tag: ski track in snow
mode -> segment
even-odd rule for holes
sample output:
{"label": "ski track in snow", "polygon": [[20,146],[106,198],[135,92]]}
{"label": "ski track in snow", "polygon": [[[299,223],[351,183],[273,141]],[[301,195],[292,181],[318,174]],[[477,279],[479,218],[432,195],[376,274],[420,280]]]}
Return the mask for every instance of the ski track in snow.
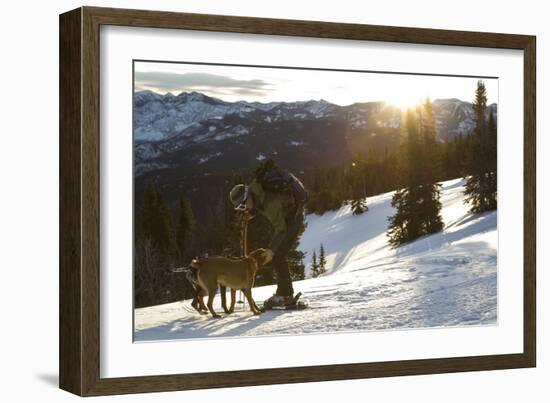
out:
{"label": "ski track in snow", "polygon": [[[463,202],[464,179],[444,181],[441,195],[442,211],[445,227],[443,231],[420,239],[396,249],[391,249],[386,241],[387,218],[394,213],[390,204],[392,192],[368,198],[369,211],[359,216],[353,216],[348,205],[322,216],[311,215],[307,217],[308,226],[300,242],[300,249],[306,252],[306,268],[314,249],[318,250],[322,241],[327,259],[327,273],[319,278],[294,282],[295,292],[302,291],[311,308],[301,311],[268,311],[257,317],[248,311],[240,310],[231,315],[223,314],[218,294],[215,300],[216,311],[223,315],[222,319],[214,319],[209,315],[200,316],[189,307],[189,300],[135,310],[135,341],[145,341],[212,337],[251,336],[318,333],[325,332],[482,325],[497,324],[497,211],[472,216]],[[253,295],[258,304],[274,293],[275,286],[253,288]]]}

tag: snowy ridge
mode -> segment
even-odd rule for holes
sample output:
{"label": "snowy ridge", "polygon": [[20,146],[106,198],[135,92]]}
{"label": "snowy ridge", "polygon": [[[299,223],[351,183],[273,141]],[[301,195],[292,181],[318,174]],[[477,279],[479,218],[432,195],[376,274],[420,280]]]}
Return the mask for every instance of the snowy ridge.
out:
{"label": "snowy ridge", "polygon": [[[160,95],[150,91],[142,91],[134,93],[134,157],[136,177],[142,177],[144,184],[160,170],[171,173],[176,178],[179,172],[188,172],[193,175],[202,175],[197,169],[197,161],[206,161],[199,166],[215,175],[237,169],[254,170],[257,162],[255,156],[261,153],[267,158],[284,155],[288,164],[298,171],[306,171],[314,161],[324,158],[334,157],[334,164],[347,161],[350,157],[350,150],[365,154],[369,150],[394,150],[399,142],[402,110],[395,106],[384,102],[367,102],[341,106],[322,100],[265,103],[244,101],[228,102],[196,92]],[[472,104],[456,99],[434,100],[433,107],[437,128],[437,136],[440,141],[463,134],[470,134],[475,125]],[[209,158],[219,152],[223,152],[224,158]],[[496,113],[496,105],[492,105],[488,109]],[[304,144],[308,147],[298,147]]]}
{"label": "snowy ridge", "polygon": [[[149,91],[135,92],[133,114],[136,175],[141,176],[160,169],[187,171],[191,168],[186,162],[200,160],[218,152],[223,152],[227,159],[211,159],[202,167],[222,171],[237,168],[229,163],[234,159],[244,162],[240,169],[251,169],[255,160],[243,157],[243,153],[250,151],[250,155],[261,154],[272,157],[278,154],[291,155],[291,163],[300,169],[306,168],[310,162],[297,157],[296,145],[306,143],[310,146],[299,151],[312,157],[316,154],[324,155],[328,147],[332,148],[340,161],[351,148],[363,153],[368,148],[380,150],[395,148],[399,138],[403,110],[384,102],[368,102],[341,106],[322,100],[265,103],[244,101],[228,102],[196,92],[162,95]],[[432,102],[437,129],[437,136],[440,141],[471,133],[475,125],[472,104],[456,99],[443,99]],[[488,107],[489,111],[496,113],[496,103]],[[252,145],[255,150],[246,150]]]}
{"label": "snowy ridge", "polygon": [[[464,179],[442,182],[442,215],[446,226],[442,232],[425,237],[396,249],[390,249],[386,238],[387,217],[394,213],[390,203],[392,192],[368,198],[369,212],[353,217],[348,205],[322,216],[311,215],[307,217],[308,226],[301,240],[300,248],[307,253],[307,263],[313,251],[323,242],[326,253],[328,272],[321,277],[294,282],[295,292],[302,291],[312,309],[289,312],[268,311],[260,316],[253,316],[247,311],[240,311],[217,320],[207,316],[201,316],[188,310],[189,301],[135,309],[136,341],[223,336],[252,336],[328,332],[495,324],[497,319],[497,212],[473,215],[463,203]],[[253,289],[254,298],[260,303],[274,292],[274,285]],[[221,312],[218,295],[215,300],[216,309]]]}
{"label": "snowy ridge", "polygon": [[[228,115],[234,114],[244,118],[253,117],[255,112],[263,112],[265,121],[316,119],[343,116],[355,128],[367,125],[366,116],[373,113],[381,116],[377,120],[380,126],[397,128],[400,124],[400,110],[383,102],[356,103],[345,107],[333,104],[325,100],[316,100],[289,102],[273,102],[267,103],[240,101],[236,102],[228,102],[196,92],[187,93],[183,92],[176,96],[170,93],[163,95],[147,90],[134,93],[134,136],[137,141],[154,141],[163,140],[179,134],[192,126],[210,119],[222,119]],[[432,102],[439,132],[444,132],[448,135],[468,134],[474,126],[474,115],[470,103],[455,99],[439,99]],[[496,113],[496,103],[489,106],[489,112]]]}
{"label": "snowy ridge", "polygon": [[183,132],[187,129],[209,119],[222,119],[225,115],[233,113],[237,114],[250,112],[257,109],[249,103],[243,102],[230,103],[195,92],[187,93],[183,92],[176,97],[172,94],[160,95],[151,91],[139,91],[134,94],[134,137],[136,141],[156,141],[166,139]]}

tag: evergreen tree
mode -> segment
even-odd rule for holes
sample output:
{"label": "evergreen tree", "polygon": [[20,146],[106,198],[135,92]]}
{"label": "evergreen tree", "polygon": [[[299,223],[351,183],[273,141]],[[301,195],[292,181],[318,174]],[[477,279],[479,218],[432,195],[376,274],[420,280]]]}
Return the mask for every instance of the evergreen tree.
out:
{"label": "evergreen tree", "polygon": [[489,120],[490,125],[486,122],[487,102],[486,88],[484,82],[478,80],[473,107],[474,111],[475,127],[471,141],[471,148],[470,157],[468,163],[468,170],[469,176],[467,180],[465,192],[466,197],[465,202],[470,204],[470,210],[474,213],[478,213],[497,209],[496,152],[496,125],[494,119],[491,113]]}
{"label": "evergreen tree", "polygon": [[170,252],[173,246],[172,227],[169,213],[161,193],[155,186],[151,184],[147,188],[144,194],[144,200],[140,216],[141,218],[138,224],[138,237],[145,239],[150,239],[154,247],[159,248],[161,252],[165,253]]}
{"label": "evergreen tree", "polygon": [[366,199],[367,193],[366,180],[367,182],[366,173],[366,163],[360,155],[357,155],[351,165],[349,176],[349,190],[351,201],[351,208],[354,215],[358,215],[368,210]]}
{"label": "evergreen tree", "polygon": [[175,240],[180,263],[183,264],[194,254],[193,249],[196,233],[196,223],[193,211],[189,200],[186,196],[182,194],[179,199],[176,216],[175,233]]}
{"label": "evergreen tree", "polygon": [[440,194],[440,186],[436,181],[442,174],[440,150],[435,138],[436,132],[430,99],[426,99],[425,103],[415,111],[411,110],[407,111],[403,140],[400,151],[399,175],[401,188],[395,192],[391,203],[396,209],[395,215],[389,218],[389,224],[388,235],[390,244],[394,247],[414,240],[421,236],[439,231],[443,228],[443,222],[440,214],[441,204],[439,200]]}
{"label": "evergreen tree", "polygon": [[448,179],[453,178],[453,174],[457,171],[455,163],[455,159],[456,151],[455,146],[456,142],[447,138],[443,144],[442,159],[442,163],[444,174],[444,179]]}
{"label": "evergreen tree", "polygon": [[146,188],[141,209],[137,212],[136,221],[135,250],[134,260],[135,266],[134,274],[135,294],[135,305],[140,307],[163,303],[182,298],[188,290],[185,283],[174,281],[174,276],[170,269],[173,265],[174,259],[175,244],[173,235],[171,218],[161,193],[152,183]]}
{"label": "evergreen tree", "polygon": [[289,252],[288,257],[288,262],[290,274],[293,281],[301,280],[305,279],[305,266],[303,260],[305,256],[305,253],[297,249],[294,249]]}
{"label": "evergreen tree", "polygon": [[324,274],[326,271],[326,260],[324,247],[322,243],[321,243],[320,247],[319,256],[318,271],[318,275]]}
{"label": "evergreen tree", "polygon": [[463,177],[466,175],[466,166],[465,162],[467,159],[469,151],[468,152],[469,143],[462,133],[452,139],[447,139],[441,147],[443,148],[442,152],[443,174],[441,179],[445,180]]}
{"label": "evergreen tree", "polygon": [[[379,158],[373,147],[368,150],[367,159],[364,167],[366,182],[366,196],[379,194],[383,192],[383,169],[382,164],[383,160]],[[384,156],[387,156],[387,147],[386,147]]]}
{"label": "evergreen tree", "polygon": [[309,213],[323,214],[327,211],[335,210],[339,209],[346,198],[346,189],[345,184],[346,182],[344,172],[340,167],[332,167],[328,168],[317,168],[313,171],[312,178],[309,178],[305,181],[310,192],[306,206],[306,211]]}
{"label": "evergreen tree", "polygon": [[390,191],[395,190],[398,186],[398,176],[395,168],[397,165],[397,153],[392,151],[391,153],[386,146],[384,153],[384,156],[379,166],[379,172],[374,173],[380,176],[379,182],[380,186],[379,190],[376,194]]}
{"label": "evergreen tree", "polygon": [[419,176],[418,161],[420,161],[420,146],[418,125],[416,113],[412,110],[407,110],[399,158],[399,167],[400,189],[396,190],[392,198],[391,204],[396,210],[395,214],[389,218],[388,236],[390,245],[394,247],[413,240],[421,236],[419,217],[416,200],[418,200],[417,189],[421,182]]}
{"label": "evergreen tree", "polygon": [[315,278],[319,276],[319,265],[318,265],[316,252],[314,249],[312,257],[312,263],[311,267],[312,277]]}
{"label": "evergreen tree", "polygon": [[495,118],[493,113],[490,113],[488,123],[488,145],[487,150],[488,182],[488,206],[492,209],[497,209],[497,127]]}
{"label": "evergreen tree", "polygon": [[422,135],[422,145],[423,155],[420,163],[422,171],[421,175],[422,181],[419,191],[420,195],[420,219],[422,223],[422,234],[431,234],[443,230],[443,222],[440,213],[441,208],[440,195],[441,186],[437,181],[442,175],[442,164],[439,144],[436,142],[436,130],[431,103],[427,97],[420,111],[420,131]]}
{"label": "evergreen tree", "polygon": [[489,116],[487,128],[488,142],[487,140],[488,148],[487,146],[488,156],[488,167],[490,172],[494,172],[496,178],[497,166],[497,127],[495,117],[492,111]]}
{"label": "evergreen tree", "polygon": [[360,198],[356,199],[351,200],[351,209],[353,214],[355,215],[359,215],[368,210],[366,199]]}

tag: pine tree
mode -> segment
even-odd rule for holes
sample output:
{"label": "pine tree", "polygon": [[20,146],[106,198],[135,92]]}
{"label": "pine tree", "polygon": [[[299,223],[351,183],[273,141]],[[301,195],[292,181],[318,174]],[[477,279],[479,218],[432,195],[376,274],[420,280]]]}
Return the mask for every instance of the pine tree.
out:
{"label": "pine tree", "polygon": [[331,167],[329,168],[315,168],[310,176],[305,180],[309,193],[308,200],[306,203],[306,212],[313,213],[321,215],[327,211],[336,210],[340,208],[347,196],[347,178],[342,167]]}
{"label": "pine tree", "polygon": [[312,257],[312,263],[311,267],[312,277],[315,278],[319,276],[319,265],[318,265],[316,252],[314,249]]}
{"label": "pine tree", "polygon": [[422,234],[431,234],[443,230],[443,222],[440,213],[441,208],[440,195],[441,186],[437,181],[443,174],[442,162],[441,158],[440,147],[436,140],[436,130],[431,103],[427,97],[420,111],[420,131],[422,135],[422,142],[423,156],[421,161],[422,173],[422,181],[420,189],[420,211],[421,215],[420,219],[423,225]]}
{"label": "pine tree", "polygon": [[305,256],[305,253],[297,249],[294,249],[289,252],[287,259],[290,273],[292,281],[296,281],[305,279],[305,266],[303,260]]}
{"label": "pine tree", "polygon": [[319,256],[318,271],[318,275],[321,275],[325,273],[326,271],[326,260],[324,247],[322,243],[321,243],[320,247]]}
{"label": "pine tree", "polygon": [[360,155],[357,155],[355,159],[352,163],[349,175],[349,191],[351,199],[351,208],[354,215],[358,215],[368,210],[366,199],[367,194],[366,183],[366,163]]}
{"label": "pine tree", "polygon": [[440,150],[435,138],[436,132],[432,109],[430,101],[428,97],[422,107],[407,112],[404,137],[400,152],[400,161],[399,172],[401,188],[397,190],[392,198],[391,205],[396,208],[396,212],[389,220],[388,236],[390,245],[394,247],[414,240],[421,236],[440,231],[443,227],[443,223],[440,213],[441,208],[440,197],[440,186],[436,181],[442,174],[442,170]]}
{"label": "pine tree", "polygon": [[[367,157],[364,168],[366,181],[366,196],[379,194],[383,192],[383,181],[384,179],[382,173],[383,168],[382,165],[383,160],[379,157],[375,151],[375,149],[371,147],[367,153]],[[386,148],[384,156],[388,155],[387,154],[387,146]]]}
{"label": "pine tree", "polygon": [[179,199],[176,216],[175,233],[175,240],[180,263],[181,264],[185,263],[188,258],[193,255],[193,244],[195,240],[197,226],[191,204],[188,198],[182,194]]}
{"label": "pine tree", "polygon": [[486,122],[487,102],[486,87],[482,80],[478,81],[473,105],[475,124],[475,128],[472,134],[470,156],[468,163],[468,172],[470,175],[467,180],[465,192],[466,197],[464,202],[470,204],[470,211],[474,213],[479,213],[497,209],[496,152],[496,126],[494,118],[491,113],[489,120],[490,125]]}
{"label": "pine tree", "polygon": [[163,196],[157,188],[151,184],[147,188],[144,194],[144,199],[141,211],[138,232],[140,237],[147,239],[151,239],[153,246],[159,248],[164,253],[171,251],[173,245],[172,230],[172,226],[169,213],[166,207]]}
{"label": "pine tree", "polygon": [[394,247],[413,240],[421,236],[421,227],[416,202],[418,198],[417,189],[421,182],[419,175],[418,162],[420,159],[420,146],[418,124],[416,113],[412,110],[408,110],[406,114],[402,143],[400,148],[399,163],[399,173],[400,189],[396,190],[392,198],[391,204],[396,210],[395,214],[389,218],[388,236],[390,245]]}
{"label": "pine tree", "polygon": [[443,146],[442,159],[444,175],[444,179],[448,179],[453,178],[456,171],[455,158],[456,154],[456,150],[455,146],[456,142],[447,138],[444,143]]}
{"label": "pine tree", "polygon": [[351,210],[354,215],[359,215],[368,210],[366,199],[360,198],[356,199],[351,200]]}
{"label": "pine tree", "polygon": [[[185,289],[176,290],[173,278],[173,273],[169,270],[173,263],[174,244],[171,218],[161,193],[152,183],[145,190],[142,205],[136,215],[135,253],[134,259],[135,265],[134,275],[135,293],[135,306],[147,306],[167,302],[174,296],[182,297],[181,292],[185,293]],[[173,294],[177,290],[179,294]]]}
{"label": "pine tree", "polygon": [[488,173],[488,204],[491,210],[497,209],[497,127],[495,118],[493,113],[490,113],[488,123],[487,159]]}
{"label": "pine tree", "polygon": [[385,146],[384,156],[380,164],[380,172],[377,174],[380,175],[379,184],[380,182],[380,188],[378,193],[381,193],[397,189],[398,183],[398,176],[395,168],[397,165],[397,153],[393,151],[391,153]]}

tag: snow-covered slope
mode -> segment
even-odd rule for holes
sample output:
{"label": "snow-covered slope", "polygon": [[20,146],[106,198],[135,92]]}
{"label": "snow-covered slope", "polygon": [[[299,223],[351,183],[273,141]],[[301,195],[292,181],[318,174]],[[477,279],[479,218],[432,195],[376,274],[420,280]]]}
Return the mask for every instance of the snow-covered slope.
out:
{"label": "snow-covered slope", "polygon": [[[464,180],[458,179],[442,183],[442,214],[446,228],[440,233],[425,237],[396,249],[390,249],[386,238],[387,217],[393,214],[390,193],[368,198],[369,212],[354,217],[347,206],[320,216],[307,216],[308,226],[299,247],[307,253],[307,263],[313,251],[323,243],[326,252],[328,272],[322,277],[294,282],[295,291],[302,291],[311,306],[309,310],[284,312],[269,311],[259,316],[253,316],[247,311],[240,311],[217,320],[194,313],[189,306],[189,301],[179,302],[135,310],[135,335],[137,341],[220,336],[248,336],[387,329],[496,324],[497,317],[497,212],[473,215],[463,203]],[[254,288],[253,295],[258,303],[269,297],[275,291],[273,286]],[[221,311],[217,295],[217,310]]]}

